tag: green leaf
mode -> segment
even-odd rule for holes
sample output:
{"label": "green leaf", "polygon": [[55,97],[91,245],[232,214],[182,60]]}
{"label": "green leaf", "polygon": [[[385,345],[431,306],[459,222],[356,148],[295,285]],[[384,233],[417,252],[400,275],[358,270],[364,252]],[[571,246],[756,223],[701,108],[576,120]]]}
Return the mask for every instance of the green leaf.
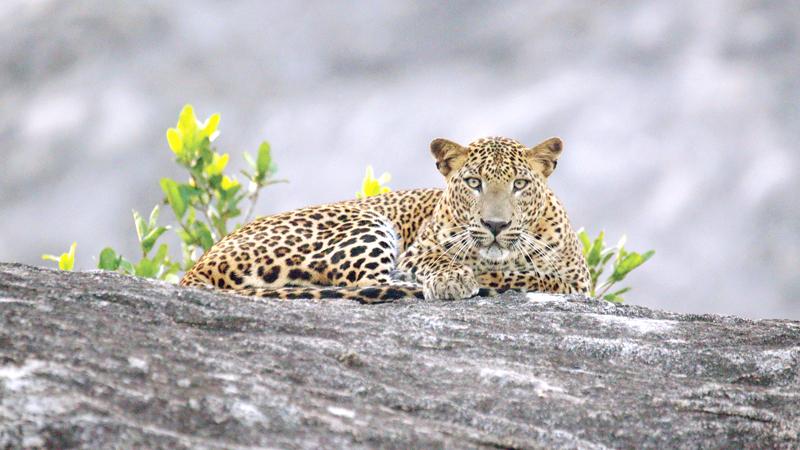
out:
{"label": "green leaf", "polygon": [[187,202],[185,197],[182,193],[178,183],[169,178],[162,178],[160,181],[161,188],[164,193],[169,204],[179,221],[183,218],[187,208]]}
{"label": "green leaf", "polygon": [[172,283],[176,283],[180,280],[177,274],[180,270],[180,264],[171,262],[167,259],[161,269],[161,273],[159,274],[159,278],[168,282]]}
{"label": "green leaf", "polygon": [[101,252],[99,258],[98,268],[103,270],[116,271],[120,267],[121,259],[122,259],[111,247],[105,247]]}
{"label": "green leaf", "polygon": [[141,242],[141,246],[144,254],[150,253],[149,252],[152,248],[159,237],[165,232],[169,229],[169,227],[163,226],[159,226],[159,227],[152,229],[144,238]]}
{"label": "green leaf", "polygon": [[602,257],[600,264],[601,267],[604,267],[612,257],[614,257],[615,253],[616,253],[615,249],[611,248],[613,249],[607,249],[611,251],[605,251]]}
{"label": "green leaf", "polygon": [[614,303],[621,303],[625,300],[623,298],[617,295],[611,294],[607,294],[603,296],[604,301],[605,300]]}
{"label": "green leaf", "polygon": [[588,254],[587,259],[587,264],[591,266],[597,265],[600,261],[600,256],[602,251],[604,247],[604,231],[601,231],[598,236],[594,241]]}
{"label": "green leaf", "polygon": [[177,229],[176,232],[183,243],[187,245],[191,245],[194,243],[194,239],[192,235],[188,232],[182,229]]}
{"label": "green leaf", "polygon": [[258,151],[256,167],[256,174],[258,179],[263,180],[267,175],[271,165],[271,148],[268,142],[264,140],[259,147]]}
{"label": "green leaf", "polygon": [[243,152],[243,156],[248,165],[257,170],[257,165],[254,159],[253,158],[247,151]]}
{"label": "green leaf", "polygon": [[155,278],[157,271],[157,267],[151,259],[143,258],[139,263],[135,265],[135,274],[138,276],[148,278]]}
{"label": "green leaf", "polygon": [[138,240],[141,242],[143,238],[149,231],[147,225],[139,213],[135,210],[132,211],[135,224]]}
{"label": "green leaf", "polygon": [[[191,206],[193,201],[202,194],[201,190],[188,184],[179,184],[178,187],[180,195],[184,202],[187,206],[187,210],[192,210]],[[193,214],[192,212],[189,214]],[[193,221],[193,215],[192,216]]]}
{"label": "green leaf", "polygon": [[190,206],[188,209],[188,213],[186,219],[186,226],[190,225],[195,222],[196,216],[196,212],[195,208]]}
{"label": "green leaf", "polygon": [[153,209],[151,211],[148,221],[148,228],[152,230],[155,226],[156,226],[159,214],[159,206],[155,205]]}
{"label": "green leaf", "polygon": [[632,252],[625,256],[619,267],[626,274],[634,269],[644,263],[642,255],[636,252]]}
{"label": "green leaf", "polygon": [[621,295],[630,291],[631,289],[630,287],[626,287],[626,288],[621,289],[611,293],[610,295],[620,296]]}
{"label": "green leaf", "polygon": [[130,275],[134,275],[136,274],[136,270],[132,263],[128,261],[121,257],[120,259],[120,263],[119,270],[124,273]]}
{"label": "green leaf", "polygon": [[187,244],[186,241],[181,243],[181,247],[183,259],[183,266],[185,270],[189,270],[195,263],[194,258],[194,251],[197,247],[193,244]]}
{"label": "green leaf", "polygon": [[212,223],[215,230],[217,232],[220,239],[228,234],[227,229],[227,220],[224,218],[216,215],[212,215],[211,218]]}
{"label": "green leaf", "polygon": [[180,278],[175,272],[169,271],[161,275],[161,279],[167,282],[174,284],[178,284],[180,280]]}
{"label": "green leaf", "polygon": [[209,250],[214,244],[214,240],[211,232],[206,224],[202,222],[196,222],[194,225],[194,233],[203,249],[205,251]]}
{"label": "green leaf", "polygon": [[618,248],[624,248],[625,245],[627,241],[627,237],[624,233],[619,240],[615,247]]}
{"label": "green leaf", "polygon": [[654,252],[646,252],[646,257],[636,252],[630,252],[617,264],[611,278],[617,281],[621,281],[630,272],[641,265],[649,259]]}
{"label": "green leaf", "polygon": [[578,236],[582,244],[582,249],[584,257],[586,257],[591,247],[591,241],[589,236],[585,230],[581,229],[578,233]]}
{"label": "green leaf", "polygon": [[207,138],[203,138],[196,147],[196,151],[199,156],[199,167],[201,168],[211,163],[213,159],[214,152],[210,144],[210,140]]}
{"label": "green leaf", "polygon": [[590,292],[590,296],[595,297],[597,294],[597,284],[598,278],[594,275],[592,275],[591,280]]}
{"label": "green leaf", "polygon": [[627,252],[623,245],[618,247],[617,255],[615,260],[615,264],[618,265],[621,261],[625,259],[629,252]]}
{"label": "green leaf", "polygon": [[167,261],[168,245],[166,244],[161,244],[158,249],[153,259],[154,264],[158,266],[162,265]]}

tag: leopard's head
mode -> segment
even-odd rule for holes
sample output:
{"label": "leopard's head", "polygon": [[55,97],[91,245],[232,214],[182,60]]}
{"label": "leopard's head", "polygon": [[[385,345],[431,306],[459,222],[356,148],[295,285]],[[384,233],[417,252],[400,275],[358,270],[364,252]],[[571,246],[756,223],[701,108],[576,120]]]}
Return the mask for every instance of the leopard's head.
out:
{"label": "leopard's head", "polygon": [[480,257],[493,262],[501,262],[517,255],[521,249],[529,246],[533,231],[546,205],[547,191],[547,179],[556,167],[558,158],[562,150],[561,139],[553,137],[529,149],[515,140],[498,137],[478,139],[466,147],[445,139],[435,139],[430,145],[438,170],[446,177],[447,185],[439,211],[448,217],[443,221],[437,237],[441,244],[456,254],[463,247],[465,251],[475,249]]}

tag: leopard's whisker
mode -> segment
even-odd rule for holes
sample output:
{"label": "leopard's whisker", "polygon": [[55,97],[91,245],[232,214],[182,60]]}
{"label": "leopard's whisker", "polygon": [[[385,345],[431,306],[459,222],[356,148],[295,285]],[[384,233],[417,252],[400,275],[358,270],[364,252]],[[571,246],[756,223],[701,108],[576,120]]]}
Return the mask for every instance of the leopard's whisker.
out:
{"label": "leopard's whisker", "polygon": [[524,233],[520,236],[542,260],[552,268],[558,278],[563,278],[563,277],[558,268],[557,262],[542,244],[533,236],[527,233]]}
{"label": "leopard's whisker", "polygon": [[534,258],[529,254],[522,241],[516,241],[514,245],[518,250],[522,252],[524,256],[531,266],[530,269],[539,276],[542,277],[544,276],[544,273],[540,270],[538,266],[534,264]]}

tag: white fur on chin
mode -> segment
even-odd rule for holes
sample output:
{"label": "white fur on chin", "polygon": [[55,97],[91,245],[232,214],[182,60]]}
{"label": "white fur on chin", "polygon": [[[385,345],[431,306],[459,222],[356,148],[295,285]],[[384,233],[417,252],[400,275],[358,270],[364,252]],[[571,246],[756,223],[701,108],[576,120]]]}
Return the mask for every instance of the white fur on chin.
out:
{"label": "white fur on chin", "polygon": [[502,248],[495,244],[493,244],[488,247],[480,248],[479,251],[481,258],[494,262],[501,262],[506,260],[510,255],[510,251]]}

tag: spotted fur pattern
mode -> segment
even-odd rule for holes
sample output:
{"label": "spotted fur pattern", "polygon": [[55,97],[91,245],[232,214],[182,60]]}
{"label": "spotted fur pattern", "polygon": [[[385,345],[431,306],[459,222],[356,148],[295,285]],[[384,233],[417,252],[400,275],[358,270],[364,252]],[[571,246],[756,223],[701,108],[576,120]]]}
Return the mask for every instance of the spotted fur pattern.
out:
{"label": "spotted fur pattern", "polygon": [[284,298],[343,298],[373,303],[402,298],[456,299],[496,293],[507,289],[560,293],[585,293],[588,289],[588,271],[578,243],[563,207],[547,185],[547,178],[556,166],[562,143],[556,137],[530,149],[513,140],[495,137],[478,140],[466,147],[439,138],[430,145],[437,167],[447,180],[447,188],[397,191],[370,198],[304,208],[254,220],[215,244],[180,281],[184,286],[211,286],[245,295]]}

